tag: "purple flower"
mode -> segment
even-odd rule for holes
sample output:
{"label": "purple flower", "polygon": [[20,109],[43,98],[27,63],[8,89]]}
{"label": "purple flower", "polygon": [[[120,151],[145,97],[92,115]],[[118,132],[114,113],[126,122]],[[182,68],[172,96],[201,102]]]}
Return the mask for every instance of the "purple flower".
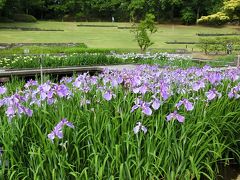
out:
{"label": "purple flower", "polygon": [[137,99],[135,103],[137,103],[132,107],[131,112],[132,112],[139,108],[141,108],[143,113],[149,116],[152,114],[152,111],[150,107],[150,104],[139,99]]}
{"label": "purple flower", "polygon": [[11,106],[10,105],[7,109],[6,114],[9,119],[12,119],[15,115],[15,111],[13,107]]}
{"label": "purple flower", "polygon": [[141,122],[137,122],[135,127],[133,129],[134,133],[137,134],[141,131],[145,132],[143,133],[146,134],[147,132],[147,128],[144,126],[143,126]]}
{"label": "purple flower", "polygon": [[27,108],[24,109],[25,114],[29,117],[32,117],[33,111],[31,109]]}
{"label": "purple flower", "polygon": [[152,114],[152,110],[151,109],[147,103],[143,103],[142,107],[141,105],[142,111],[143,113],[149,116]]}
{"label": "purple flower", "polygon": [[221,97],[221,93],[220,93],[215,89],[211,89],[213,90],[208,90],[210,91],[206,92],[207,99],[210,101],[217,97]]}
{"label": "purple flower", "polygon": [[152,106],[154,110],[158,110],[161,104],[160,100],[156,98],[155,98],[152,103]]}
{"label": "purple flower", "polygon": [[177,113],[177,111],[174,111],[174,113],[171,113],[166,117],[167,121],[173,120],[177,119],[180,123],[183,123],[185,119],[185,117]]}
{"label": "purple flower", "polygon": [[208,77],[207,77],[209,82],[212,84],[216,84],[222,80],[222,74],[221,76],[220,72],[212,72],[210,73],[209,73]]}
{"label": "purple flower", "polygon": [[38,84],[38,82],[31,79],[32,80],[30,80],[23,86],[26,88],[28,88],[32,86],[37,86]]}
{"label": "purple flower", "polygon": [[69,90],[67,86],[62,84],[63,85],[55,86],[56,92],[57,94],[60,98],[68,96],[70,94]]}
{"label": "purple flower", "polygon": [[202,88],[205,88],[205,83],[203,81],[199,81],[195,83],[192,85],[193,90],[196,91],[197,91]]}
{"label": "purple flower", "polygon": [[114,94],[109,90],[105,92],[103,96],[105,100],[110,101],[111,100],[114,95],[114,97],[117,95]]}
{"label": "purple flower", "polygon": [[67,121],[65,118],[61,120],[54,128],[52,132],[48,134],[48,138],[53,142],[53,140],[57,137],[60,139],[64,138],[63,137],[63,132],[62,130],[64,126],[65,125],[71,128],[74,128],[74,126],[71,122]]}
{"label": "purple flower", "polygon": [[139,90],[141,93],[141,94],[145,94],[147,92],[148,88],[146,85],[144,85],[140,87]]}
{"label": "purple flower", "polygon": [[232,88],[230,92],[228,93],[228,97],[230,98],[234,98],[233,97],[236,99],[238,99],[240,96],[239,94],[238,94],[240,90],[240,84]]}
{"label": "purple flower", "polygon": [[0,86],[0,95],[5,94],[7,90],[7,88],[3,86]]}
{"label": "purple flower", "polygon": [[194,108],[192,103],[186,99],[182,99],[184,100],[180,100],[176,105],[177,109],[179,109],[181,105],[185,105],[183,106],[185,107],[187,111],[192,111]]}

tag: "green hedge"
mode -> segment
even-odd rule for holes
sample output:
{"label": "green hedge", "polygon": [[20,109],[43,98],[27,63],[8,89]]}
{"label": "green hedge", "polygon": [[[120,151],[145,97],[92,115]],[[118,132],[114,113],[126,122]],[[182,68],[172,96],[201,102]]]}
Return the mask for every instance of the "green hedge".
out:
{"label": "green hedge", "polygon": [[231,43],[233,47],[233,51],[239,50],[240,42],[240,37],[236,37],[236,36],[234,37],[224,37],[206,38],[200,38],[199,40],[199,44],[197,46],[206,54],[213,53],[217,54],[221,52],[226,52],[227,50],[227,44]]}
{"label": "green hedge", "polygon": [[37,22],[37,20],[34,16],[25,14],[14,14],[13,16],[13,20],[17,22]]}

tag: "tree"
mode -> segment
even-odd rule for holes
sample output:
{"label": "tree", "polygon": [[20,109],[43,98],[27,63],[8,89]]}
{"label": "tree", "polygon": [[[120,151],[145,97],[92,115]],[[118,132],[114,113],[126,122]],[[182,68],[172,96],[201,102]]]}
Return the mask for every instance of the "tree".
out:
{"label": "tree", "polygon": [[221,25],[233,20],[237,19],[239,24],[240,18],[240,0],[226,0],[225,2],[224,0],[223,7],[217,13],[206,16],[202,16],[198,21],[198,23],[207,24]]}
{"label": "tree", "polygon": [[44,2],[43,0],[21,0],[20,3],[22,7],[22,9],[26,12],[24,13],[29,14],[29,10],[33,10],[32,11],[36,9],[41,9],[42,6],[43,8]]}
{"label": "tree", "polygon": [[143,14],[144,4],[145,4],[145,0],[135,0],[131,1],[131,2],[128,7],[128,9],[130,12],[130,16],[132,21],[135,22],[139,17],[139,15]]}
{"label": "tree", "polygon": [[228,15],[231,20],[237,19],[239,23],[240,19],[240,0],[229,0],[224,2],[223,11],[224,12]]}
{"label": "tree", "polygon": [[5,3],[5,0],[0,0],[0,11],[2,9]]}
{"label": "tree", "polygon": [[149,34],[152,34],[156,32],[157,30],[156,26],[154,21],[155,17],[153,14],[147,14],[144,20],[140,21],[139,25],[136,28],[136,29],[132,31],[135,33],[135,39],[136,39],[141,50],[141,52],[145,52],[147,48],[154,44],[150,39]]}

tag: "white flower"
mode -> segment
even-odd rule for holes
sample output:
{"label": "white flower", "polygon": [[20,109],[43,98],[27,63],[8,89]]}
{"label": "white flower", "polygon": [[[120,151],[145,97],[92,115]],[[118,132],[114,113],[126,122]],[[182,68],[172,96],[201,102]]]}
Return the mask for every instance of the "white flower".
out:
{"label": "white flower", "polygon": [[141,122],[137,122],[135,127],[133,129],[134,133],[136,134],[140,132],[142,130],[144,133],[145,135],[147,132],[147,128],[144,126],[143,126]]}

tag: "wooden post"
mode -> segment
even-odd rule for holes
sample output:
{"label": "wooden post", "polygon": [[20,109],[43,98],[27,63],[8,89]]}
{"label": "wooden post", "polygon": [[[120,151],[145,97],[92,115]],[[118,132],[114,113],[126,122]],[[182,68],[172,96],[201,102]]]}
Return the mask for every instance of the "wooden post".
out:
{"label": "wooden post", "polygon": [[40,72],[41,82],[41,86],[43,83],[43,56],[41,53],[40,58]]}

